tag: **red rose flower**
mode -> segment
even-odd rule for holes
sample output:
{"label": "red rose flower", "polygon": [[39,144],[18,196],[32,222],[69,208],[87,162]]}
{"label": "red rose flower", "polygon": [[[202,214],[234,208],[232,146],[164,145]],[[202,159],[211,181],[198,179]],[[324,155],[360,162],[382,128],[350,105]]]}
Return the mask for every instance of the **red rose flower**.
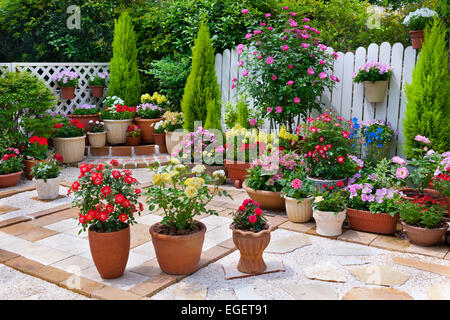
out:
{"label": "red rose flower", "polygon": [[112,204],[108,204],[106,207],[106,212],[108,213],[112,213],[114,210],[114,206]]}
{"label": "red rose flower", "polygon": [[106,196],[110,194],[111,192],[111,188],[108,186],[104,186],[103,188],[102,186],[101,192]]}
{"label": "red rose flower", "polygon": [[118,166],[119,164],[119,162],[118,161],[113,159],[113,160],[110,161],[110,164],[113,166]]}
{"label": "red rose flower", "polygon": [[121,204],[125,199],[123,195],[119,194],[115,196],[115,202]]}
{"label": "red rose flower", "polygon": [[63,157],[61,155],[57,154],[55,154],[55,159],[60,162],[62,162],[63,161]]}
{"label": "red rose flower", "polygon": [[135,189],[135,193],[138,194],[142,193],[141,192],[141,190],[139,189]]}
{"label": "red rose flower", "polygon": [[122,213],[119,217],[119,220],[123,222],[127,221],[128,217],[126,214]]}
{"label": "red rose flower", "polygon": [[245,211],[245,206],[241,205],[239,208],[240,211]]}
{"label": "red rose flower", "polygon": [[38,141],[40,145],[47,145],[48,143],[47,139],[44,137],[39,138],[39,141]]}
{"label": "red rose flower", "polygon": [[129,177],[131,176],[126,176],[124,180],[126,183],[131,184],[133,182],[133,178]]}
{"label": "red rose flower", "polygon": [[339,163],[343,163],[345,160],[345,158],[343,156],[339,156],[338,158],[337,156],[337,160]]}
{"label": "red rose flower", "polygon": [[78,191],[78,189],[80,185],[81,184],[77,181],[75,181],[74,183],[73,181],[72,188],[74,191]]}
{"label": "red rose flower", "polygon": [[122,202],[122,206],[125,207],[129,207],[130,205],[130,201],[128,199],[124,199]]}
{"label": "red rose flower", "polygon": [[139,211],[143,211],[144,209],[143,204],[141,203],[139,203]]}
{"label": "red rose flower", "polygon": [[121,175],[120,171],[115,170],[115,171],[112,172],[112,176],[117,179],[118,178],[122,177],[121,176]]}
{"label": "red rose flower", "polygon": [[79,222],[82,224],[86,223],[86,217],[80,214],[79,217]]}
{"label": "red rose flower", "polygon": [[342,181],[338,181],[337,183],[337,187],[343,187],[344,183]]}
{"label": "red rose flower", "polygon": [[55,124],[53,127],[57,129],[63,127],[63,124],[59,123],[61,124]]}
{"label": "red rose flower", "polygon": [[108,218],[109,216],[107,212],[104,211],[100,213],[99,218],[101,221],[105,222]]}
{"label": "red rose flower", "polygon": [[262,209],[258,208],[255,209],[255,214],[258,216],[260,216],[262,213],[263,212]]}
{"label": "red rose flower", "polygon": [[250,215],[248,219],[250,223],[256,223],[257,221],[257,216],[255,215]]}

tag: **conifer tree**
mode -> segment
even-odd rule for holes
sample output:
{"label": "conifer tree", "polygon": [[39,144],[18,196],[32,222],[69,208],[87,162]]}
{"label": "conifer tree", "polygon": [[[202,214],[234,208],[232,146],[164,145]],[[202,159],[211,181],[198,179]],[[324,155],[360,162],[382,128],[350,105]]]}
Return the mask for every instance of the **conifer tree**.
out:
{"label": "conifer tree", "polygon": [[237,103],[237,110],[238,114],[236,123],[240,125],[242,127],[247,129],[251,127],[250,126],[248,116],[248,108],[245,102],[246,101],[240,100]]}
{"label": "conifer tree", "polygon": [[222,131],[221,120],[221,108],[217,109],[217,105],[221,106],[220,105],[219,103],[218,105],[215,100],[209,100],[207,103],[207,115],[204,126],[205,129],[216,129]]}
{"label": "conifer tree", "polygon": [[[201,121],[205,124],[204,127],[207,128],[205,123],[208,112],[208,104],[210,102],[209,113],[213,112],[216,114],[209,117],[218,117],[220,124],[221,114],[221,96],[215,70],[215,56],[208,28],[204,19],[203,19],[192,49],[192,68],[185,85],[183,97],[181,104],[184,118],[184,128],[190,132],[194,131],[194,121]],[[209,126],[213,123],[217,123],[217,121],[210,121]]]}
{"label": "conifer tree", "polygon": [[416,135],[421,135],[427,137],[431,142],[427,149],[432,149],[438,152],[442,152],[450,150],[450,123],[449,119],[450,111],[450,100],[449,95],[450,85],[448,73],[448,49],[446,39],[447,28],[443,22],[438,19],[434,19],[433,23],[425,29],[425,40],[419,55],[417,63],[413,71],[411,84],[406,84],[405,92],[406,98],[406,106],[405,117],[403,120],[403,130],[405,138],[404,146],[404,152],[408,158],[412,158],[416,155],[414,150],[421,147],[420,143],[414,140]]}
{"label": "conifer tree", "polygon": [[110,62],[110,78],[107,96],[117,96],[123,99],[126,105],[131,106],[137,106],[140,102],[140,94],[141,86],[137,61],[136,35],[134,31],[130,17],[127,12],[123,12],[117,21],[115,19],[114,38],[112,45],[113,49],[113,56]]}

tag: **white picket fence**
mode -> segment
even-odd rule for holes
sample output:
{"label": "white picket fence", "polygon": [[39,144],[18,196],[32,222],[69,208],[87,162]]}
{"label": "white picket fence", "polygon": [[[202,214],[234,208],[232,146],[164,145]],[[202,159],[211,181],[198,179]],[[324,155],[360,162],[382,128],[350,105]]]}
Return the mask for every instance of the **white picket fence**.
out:
{"label": "white picket fence", "polygon": [[[109,71],[109,63],[50,63],[44,62],[42,63],[0,63],[0,75],[9,71],[21,71],[26,70],[37,76],[38,78],[42,79],[45,83],[59,99],[54,111],[66,114],[71,113],[74,107],[83,104],[98,104],[103,100],[92,96],[88,84],[88,78],[93,75],[99,72]],[[76,72],[80,75],[78,86],[75,91],[75,99],[67,100],[60,98],[60,90],[55,82],[51,80],[52,75],[63,70],[68,70]],[[106,87],[104,91],[106,93]]]}
{"label": "white picket fence", "polygon": [[[405,49],[401,43],[390,44],[385,42],[379,46],[373,43],[367,49],[362,47],[358,48],[355,53],[351,52],[344,53],[338,52],[339,56],[335,61],[332,73],[340,79],[331,92],[328,90],[319,98],[324,104],[323,110],[334,109],[336,113],[348,119],[355,117],[361,120],[379,119],[391,122],[393,129],[399,131],[398,140],[396,146],[402,146],[404,138],[400,125],[404,115],[405,107],[404,84],[411,81],[412,72],[416,62],[416,50],[409,46]],[[360,65],[376,60],[393,66],[393,72],[384,101],[376,104],[368,102],[364,95],[364,88],[362,84],[353,83],[352,75]],[[231,90],[232,78],[241,78],[241,72],[238,72],[238,56],[236,48],[231,50],[226,49],[222,54],[216,54],[215,61],[216,72],[222,95],[222,102],[236,101],[235,90]],[[402,154],[400,149],[396,147],[396,150],[392,150],[392,154]],[[333,52],[333,48],[328,48],[327,52]]]}

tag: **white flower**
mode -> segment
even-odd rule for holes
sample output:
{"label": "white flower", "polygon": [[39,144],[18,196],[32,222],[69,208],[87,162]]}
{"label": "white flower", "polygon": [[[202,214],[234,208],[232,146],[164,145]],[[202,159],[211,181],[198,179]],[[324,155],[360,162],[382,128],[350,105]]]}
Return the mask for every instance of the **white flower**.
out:
{"label": "white flower", "polygon": [[93,120],[90,120],[89,123],[93,123]]}
{"label": "white flower", "polygon": [[321,196],[317,196],[316,198],[315,196],[314,203],[318,203],[322,201],[323,201],[323,197]]}
{"label": "white flower", "polygon": [[214,171],[212,175],[214,179],[223,178],[225,175],[225,171],[223,170],[216,170],[218,171]]}
{"label": "white flower", "polygon": [[204,173],[206,169],[204,165],[197,165],[193,167],[192,172],[193,174],[200,175]]}

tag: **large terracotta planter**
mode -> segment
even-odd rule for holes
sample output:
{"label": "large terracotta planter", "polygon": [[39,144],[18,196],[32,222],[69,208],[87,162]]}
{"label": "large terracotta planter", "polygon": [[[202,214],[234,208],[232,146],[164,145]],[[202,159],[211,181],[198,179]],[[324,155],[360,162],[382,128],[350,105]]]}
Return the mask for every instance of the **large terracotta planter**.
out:
{"label": "large terracotta planter", "polygon": [[175,150],[176,152],[176,148],[180,148],[181,150],[181,146],[179,146],[179,143],[183,140],[184,134],[184,132],[167,132],[165,137],[166,141],[166,145],[169,155],[172,155]]}
{"label": "large terracotta planter", "polygon": [[321,235],[326,236],[337,236],[342,234],[342,225],[346,217],[346,212],[342,211],[335,215],[334,212],[329,212],[317,210],[313,210],[313,216],[315,220],[316,224],[316,232]]}
{"label": "large terracotta planter", "polygon": [[202,229],[198,232],[192,234],[182,235],[169,235],[161,234],[155,231],[155,227],[160,223],[153,224],[149,229],[158,262],[161,270],[168,274],[181,275],[187,275],[196,271],[199,263],[206,231],[206,227],[202,222],[196,221],[197,224],[201,225]]}
{"label": "large terracotta planter", "polygon": [[442,195],[436,190],[427,188],[423,189],[422,193],[418,190],[410,188],[402,188],[397,191],[403,192],[401,193],[405,194],[402,198],[410,201],[414,200],[414,196],[419,195],[423,196],[424,195],[428,195],[433,197],[434,199],[446,202],[447,204],[447,213],[450,217],[450,200],[449,198]]}
{"label": "large terracotta planter", "polygon": [[0,188],[10,187],[13,186],[17,185],[20,180],[23,170],[20,171],[15,173],[0,175]]}
{"label": "large terracotta planter", "polygon": [[275,228],[271,227],[268,229],[258,232],[244,231],[236,228],[232,225],[229,226],[233,233],[233,241],[236,247],[240,252],[240,259],[238,263],[237,268],[240,272],[250,274],[259,274],[264,272],[267,267],[263,259],[263,252],[270,243],[271,233]]}
{"label": "large terracotta planter", "polygon": [[56,154],[60,154],[63,158],[63,163],[74,163],[82,161],[85,151],[85,140],[86,136],[84,136],[69,138],[53,138],[53,142]]}
{"label": "large terracotta planter", "polygon": [[36,190],[37,190],[38,195],[38,199],[43,200],[52,200],[57,199],[59,195],[60,177],[59,177],[51,179],[47,179],[47,182],[44,181],[44,179],[35,179]]}
{"label": "large terracotta planter", "polygon": [[105,131],[101,132],[97,132],[95,133],[93,132],[89,132],[87,133],[90,145],[95,148],[104,147],[106,144],[106,140],[107,132]]}
{"label": "large terracotta planter", "polygon": [[345,186],[347,178],[342,179],[330,180],[315,178],[311,177],[307,177],[308,180],[312,181],[317,189],[321,189],[323,185],[327,185],[328,186],[332,185],[333,187],[337,188],[337,183],[339,182],[343,182]]}
{"label": "large terracotta planter", "polygon": [[143,119],[139,117],[134,118],[136,124],[141,128],[142,141],[147,144],[156,142],[155,141],[154,134],[154,125],[161,120],[162,120],[162,118],[152,119]]}
{"label": "large terracotta planter", "polygon": [[364,81],[363,83],[365,91],[365,95],[368,102],[373,103],[379,103],[383,102],[385,97],[388,86],[388,80],[384,81],[377,81],[373,82],[369,81]]}
{"label": "large terracotta planter", "polygon": [[386,213],[372,213],[368,211],[358,210],[347,207],[347,215],[348,221],[350,228],[356,230],[382,234],[393,234],[396,230],[396,228],[399,217],[398,213],[393,217]]}
{"label": "large terracotta planter", "polygon": [[421,49],[424,41],[424,31],[422,30],[416,30],[414,31],[409,31],[409,32],[411,39],[413,49]]}
{"label": "large terracotta planter", "polygon": [[246,191],[250,198],[259,203],[262,209],[273,210],[284,210],[285,206],[285,199],[282,197],[281,192],[276,192],[259,190],[255,190],[251,188],[246,186],[246,180],[241,187]]}
{"label": "large terracotta planter", "polygon": [[119,231],[102,233],[93,231],[89,229],[88,232],[89,243],[92,257],[96,267],[101,277],[105,279],[117,278],[121,276],[125,270],[127,264],[130,248],[130,228],[127,224],[126,228]]}
{"label": "large terracotta planter", "polygon": [[93,97],[98,98],[102,98],[103,96],[104,87],[102,86],[91,86],[91,93]]}
{"label": "large terracotta planter", "polygon": [[127,145],[130,146],[136,146],[140,145],[141,141],[141,136],[135,137],[133,137],[127,136]]}
{"label": "large terracotta planter", "polygon": [[155,144],[159,145],[162,146],[160,145],[165,145],[165,133],[153,133],[154,139]]}
{"label": "large terracotta planter", "polygon": [[391,140],[391,141],[383,145],[383,147],[378,147],[376,143],[370,144],[367,145],[367,158],[374,161],[380,161],[384,158],[388,158],[390,150],[393,144],[393,140]]}
{"label": "large terracotta planter", "polygon": [[430,229],[420,227],[407,224],[402,221],[403,230],[405,231],[412,243],[422,246],[432,246],[438,244],[444,235],[447,230],[449,226],[446,222],[441,227]]}
{"label": "large terracotta planter", "polygon": [[289,221],[299,223],[307,222],[311,219],[313,212],[311,206],[313,197],[302,199],[302,202],[299,204],[297,199],[285,196],[285,205],[286,211]]}
{"label": "large terracotta planter", "polygon": [[61,95],[62,99],[66,99],[70,100],[74,98],[75,96],[75,87],[61,87]]}
{"label": "large terracotta planter", "polygon": [[23,162],[24,166],[24,170],[27,178],[28,180],[32,180],[33,178],[32,174],[31,176],[31,171],[34,166],[35,165],[43,161],[39,160],[34,160],[24,159]]}
{"label": "large terracotta planter", "polygon": [[235,188],[241,188],[244,181],[245,180],[248,173],[247,171],[250,167],[250,163],[248,162],[238,161],[224,160],[224,164],[227,170],[229,178],[234,184]]}
{"label": "large terracotta planter", "polygon": [[132,123],[132,119],[126,119],[122,120],[103,120],[107,134],[107,142],[113,145],[126,143],[126,131],[128,127]]}

